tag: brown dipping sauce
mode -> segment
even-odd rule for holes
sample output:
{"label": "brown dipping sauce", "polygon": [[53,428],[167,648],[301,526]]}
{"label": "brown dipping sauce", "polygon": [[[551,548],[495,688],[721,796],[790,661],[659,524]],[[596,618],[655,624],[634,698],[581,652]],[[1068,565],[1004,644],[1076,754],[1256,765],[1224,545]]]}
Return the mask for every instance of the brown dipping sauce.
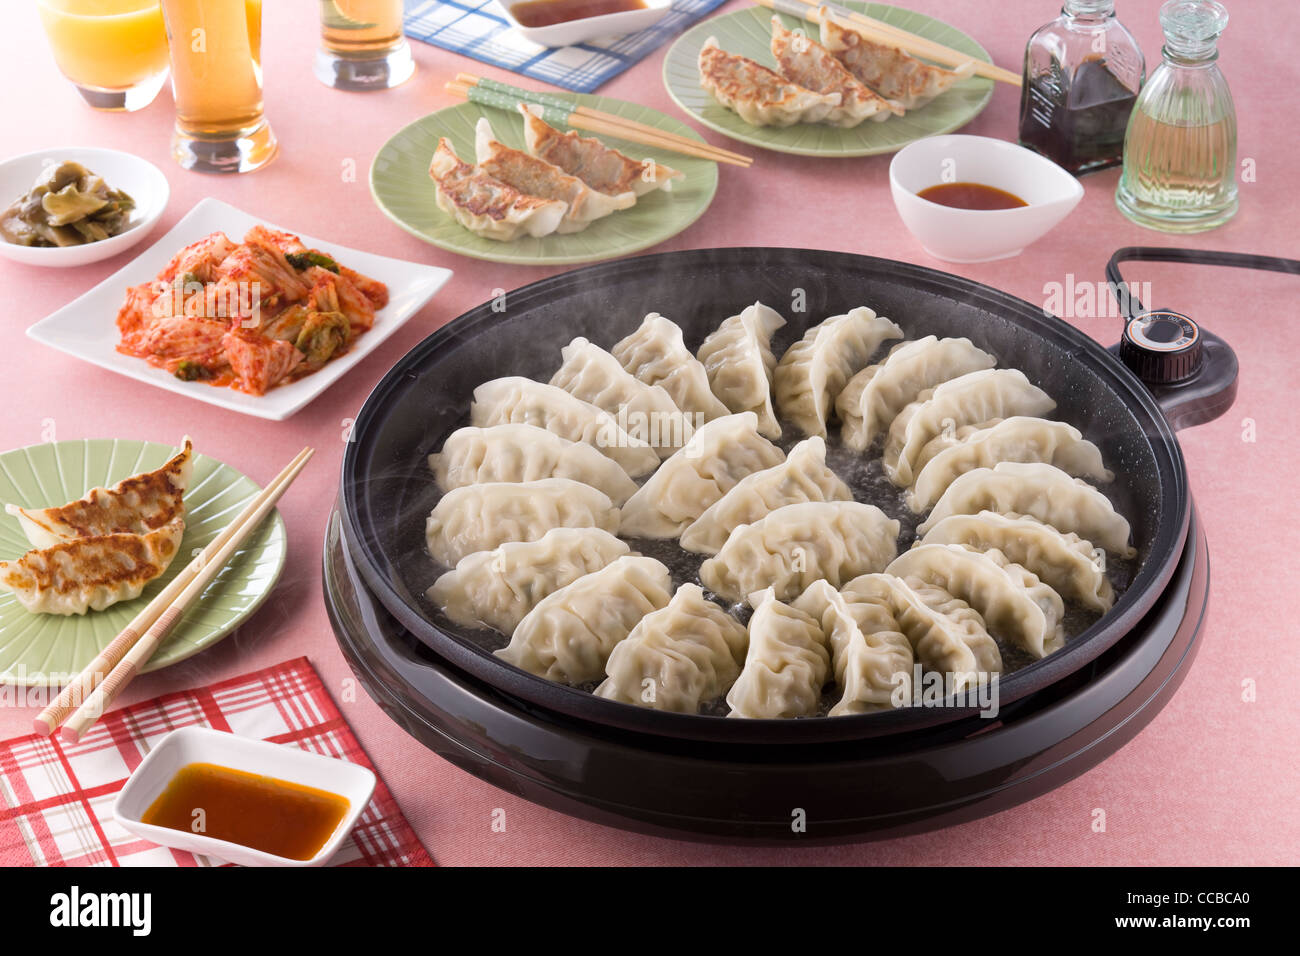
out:
{"label": "brown dipping sauce", "polygon": [[548,26],[570,21],[611,14],[646,9],[645,0],[525,0],[525,2],[509,5],[509,12],[522,26],[531,28]]}
{"label": "brown dipping sauce", "polygon": [[1027,202],[1012,193],[982,184],[970,182],[940,183],[917,192],[919,197],[940,205],[956,208],[972,210],[1002,210],[1028,206]]}
{"label": "brown dipping sauce", "polygon": [[143,823],[224,840],[292,860],[310,860],[322,849],[350,808],[350,802],[340,795],[274,778],[206,763],[183,765],[142,817]]}

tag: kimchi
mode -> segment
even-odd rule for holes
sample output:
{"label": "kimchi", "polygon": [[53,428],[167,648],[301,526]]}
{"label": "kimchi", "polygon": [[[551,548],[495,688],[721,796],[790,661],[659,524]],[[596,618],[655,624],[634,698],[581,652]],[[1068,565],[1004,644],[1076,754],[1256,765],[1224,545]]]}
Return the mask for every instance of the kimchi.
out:
{"label": "kimchi", "polygon": [[387,286],[342,265],[324,251],[307,248],[297,236],[256,225],[238,245],[219,231],[181,250],[153,280],[129,289],[116,321],[120,334],[119,351],[145,360],[184,380],[231,387],[256,396],[310,374],[347,352],[357,338],[372,327],[376,311],[388,303]]}

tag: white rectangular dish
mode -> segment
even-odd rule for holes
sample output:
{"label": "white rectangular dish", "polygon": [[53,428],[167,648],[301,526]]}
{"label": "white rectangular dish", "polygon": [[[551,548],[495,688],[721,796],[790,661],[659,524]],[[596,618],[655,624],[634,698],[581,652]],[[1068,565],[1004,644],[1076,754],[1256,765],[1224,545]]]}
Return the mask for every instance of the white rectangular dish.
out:
{"label": "white rectangular dish", "polygon": [[544,47],[563,47],[600,38],[629,34],[648,28],[668,14],[673,0],[644,0],[644,8],[566,21],[545,26],[527,27],[520,23],[512,12],[512,8],[525,0],[498,0],[506,19],[523,38]]}
{"label": "white rectangular dish", "polygon": [[[285,746],[192,725],[167,734],[133,772],[114,802],[113,813],[119,824],[129,832],[150,842],[246,866],[312,867],[324,865],[339,848],[369,802],[377,782],[373,772],[358,765]],[[182,767],[201,762],[273,778],[338,794],[349,801],[350,809],[315,856],[308,860],[293,860],[208,836],[144,823],[142,817]]]}
{"label": "white rectangular dish", "polygon": [[[93,364],[158,387],[230,410],[266,419],[283,421],[301,409],[367,356],[419,311],[452,276],[451,270],[363,252],[266,222],[216,199],[203,199],[161,238],[117,272],[75,300],[28,328],[28,337]],[[388,285],[389,303],[376,313],[374,327],[359,337],[347,353],[312,374],[258,396],[198,382],[185,382],[141,359],[118,352],[119,333],[115,320],[129,287],[152,280],[180,249],[220,230],[238,243],[249,229],[258,224],[298,234],[306,245],[327,252],[345,265]]]}

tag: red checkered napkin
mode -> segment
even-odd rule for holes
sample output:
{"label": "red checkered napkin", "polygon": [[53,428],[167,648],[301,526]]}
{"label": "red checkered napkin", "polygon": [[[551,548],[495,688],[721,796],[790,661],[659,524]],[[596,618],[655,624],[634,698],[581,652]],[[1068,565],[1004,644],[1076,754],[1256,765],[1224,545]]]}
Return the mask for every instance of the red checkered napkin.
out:
{"label": "red checkered napkin", "polygon": [[[126,833],[112,817],[112,804],[127,778],[164,734],[181,727],[198,725],[283,744],[373,768],[307,659],[303,657],[202,688],[174,693],[106,714],[77,745],[33,734],[0,743],[0,865],[219,866],[213,859],[158,846]],[[358,824],[328,865],[373,866],[433,866],[381,779]]]}

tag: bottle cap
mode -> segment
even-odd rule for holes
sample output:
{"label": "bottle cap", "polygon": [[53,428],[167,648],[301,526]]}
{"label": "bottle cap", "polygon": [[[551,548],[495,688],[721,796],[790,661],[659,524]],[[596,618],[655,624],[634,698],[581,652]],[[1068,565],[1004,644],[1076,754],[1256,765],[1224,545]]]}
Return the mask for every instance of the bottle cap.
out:
{"label": "bottle cap", "polygon": [[1214,48],[1214,42],[1226,27],[1229,18],[1226,8],[1216,0],[1167,0],[1160,9],[1160,18],[1167,48],[1176,54],[1193,56],[1205,53]]}
{"label": "bottle cap", "polygon": [[1128,320],[1120,344],[1120,357],[1127,367],[1145,382],[1152,384],[1171,384],[1183,381],[1193,376],[1200,370],[1203,359],[1203,345],[1200,329],[1188,316],[1168,310],[1150,310]]}

